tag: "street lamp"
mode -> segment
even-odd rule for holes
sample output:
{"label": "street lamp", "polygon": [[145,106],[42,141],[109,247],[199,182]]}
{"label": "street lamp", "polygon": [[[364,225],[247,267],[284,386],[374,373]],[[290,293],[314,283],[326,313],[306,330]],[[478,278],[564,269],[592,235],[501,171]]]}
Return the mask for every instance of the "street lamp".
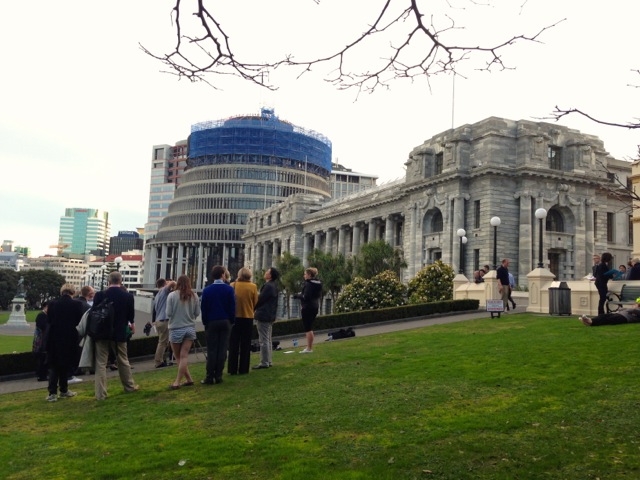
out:
{"label": "street lamp", "polygon": [[497,270],[497,227],[501,224],[501,220],[499,217],[495,216],[490,219],[490,223],[494,228],[494,235],[493,254],[493,258],[494,270]]}
{"label": "street lamp", "polygon": [[547,211],[543,208],[538,208],[535,212],[535,216],[539,221],[539,259],[538,268],[544,268],[543,259],[543,221],[547,215]]}
{"label": "street lamp", "polygon": [[123,261],[123,258],[120,256],[119,256],[115,258],[114,261],[116,264],[117,269],[118,273],[120,271],[120,267]]}
{"label": "street lamp", "polygon": [[102,274],[101,282],[101,286],[100,291],[104,290],[105,275],[107,268],[108,268],[106,264],[104,264],[100,267]]}
{"label": "street lamp", "polygon": [[457,234],[460,238],[460,250],[459,269],[459,273],[462,274],[464,273],[463,266],[463,245],[467,243],[466,231],[461,228],[457,230]]}

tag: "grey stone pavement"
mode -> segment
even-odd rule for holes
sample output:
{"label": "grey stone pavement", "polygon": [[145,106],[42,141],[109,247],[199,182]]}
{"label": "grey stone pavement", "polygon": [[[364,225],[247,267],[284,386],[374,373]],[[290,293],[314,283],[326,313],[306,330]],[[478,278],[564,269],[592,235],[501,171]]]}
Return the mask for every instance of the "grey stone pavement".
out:
{"label": "grey stone pavement", "polygon": [[[483,318],[490,319],[490,313],[483,310],[393,321],[353,327],[357,336],[368,336],[421,328],[430,326]],[[46,390],[48,382],[38,382],[33,374],[20,374],[0,377],[0,394],[4,394],[36,390]],[[283,350],[300,349],[304,346],[304,332],[298,335],[283,337],[274,337],[274,341],[278,339]],[[131,364],[134,369],[134,374],[156,370],[152,356],[131,359]],[[34,333],[32,324],[27,328],[14,328],[3,325],[0,328],[0,342],[3,335],[15,335],[30,336]],[[136,311],[136,331],[134,338],[144,336],[142,329],[151,316],[144,312]],[[321,354],[322,345],[326,339],[327,332],[335,330],[314,331],[316,339],[314,350]],[[527,304],[527,298],[517,298],[517,309],[512,313],[525,313]],[[200,363],[205,361],[203,353],[191,353],[189,363]],[[93,383],[93,375],[82,375],[83,382]],[[108,372],[108,378],[117,377],[117,372]],[[293,347],[293,339],[298,339],[300,347]],[[257,361],[252,359],[252,365]],[[201,323],[198,328],[202,329]]]}

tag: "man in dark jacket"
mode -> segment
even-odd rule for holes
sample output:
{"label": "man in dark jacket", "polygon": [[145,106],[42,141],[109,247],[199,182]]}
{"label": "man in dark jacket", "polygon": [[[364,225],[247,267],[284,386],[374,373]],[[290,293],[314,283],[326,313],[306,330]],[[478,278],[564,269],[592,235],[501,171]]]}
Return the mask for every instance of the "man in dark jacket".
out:
{"label": "man in dark jacket", "polygon": [[206,377],[200,383],[209,385],[222,383],[222,378],[227,351],[231,326],[235,319],[236,307],[234,289],[224,281],[226,269],[221,266],[214,266],[211,273],[212,283],[203,290],[201,301],[201,313],[207,341],[207,352]]}
{"label": "man in dark jacket", "polygon": [[306,348],[299,352],[304,354],[313,352],[314,333],[313,332],[313,323],[319,311],[319,301],[322,295],[322,283],[317,279],[318,271],[315,267],[305,268],[304,277],[305,280],[301,294],[294,295],[293,297],[301,300],[301,314],[307,342]]}
{"label": "man in dark jacket", "polygon": [[95,393],[97,401],[107,399],[107,366],[110,344],[114,342],[118,366],[119,377],[126,393],[139,390],[139,386],[135,384],[131,371],[127,351],[127,327],[131,329],[131,333],[135,333],[134,319],[135,315],[134,298],[122,285],[122,276],[119,272],[115,271],[109,274],[109,286],[106,290],[97,292],[94,298],[94,306],[98,306],[103,300],[107,299],[113,302],[114,312],[114,333],[111,340],[95,340],[96,363],[95,380]]}
{"label": "man in dark jacket", "polygon": [[76,393],[68,390],[68,372],[76,360],[78,344],[78,336],[76,328],[83,315],[82,305],[72,299],[75,292],[75,286],[65,283],[60,290],[60,298],[50,303],[48,307],[47,314],[49,324],[46,339],[45,349],[49,371],[49,380],[47,401],[52,402],[57,401],[57,391],[59,385],[60,393],[60,398],[73,397]]}
{"label": "man in dark jacket", "polygon": [[279,277],[279,273],[273,266],[266,271],[264,276],[265,282],[260,291],[254,313],[254,317],[257,322],[257,328],[259,336],[260,352],[260,363],[252,368],[256,369],[262,369],[272,367],[272,327],[273,323],[276,319],[278,302],[278,291],[276,282]]}

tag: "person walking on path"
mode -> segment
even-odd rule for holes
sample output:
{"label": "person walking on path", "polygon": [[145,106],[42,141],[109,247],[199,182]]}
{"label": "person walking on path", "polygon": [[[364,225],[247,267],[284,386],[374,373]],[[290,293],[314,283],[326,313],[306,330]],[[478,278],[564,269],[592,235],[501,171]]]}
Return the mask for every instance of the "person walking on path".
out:
{"label": "person walking on path", "polygon": [[[174,390],[184,386],[192,386],[194,383],[188,368],[188,354],[196,337],[196,319],[201,314],[199,299],[192,289],[189,277],[182,274],[177,280],[176,289],[167,296],[166,312],[168,317],[169,338],[174,355],[178,364],[178,371],[175,380],[170,387]],[[180,383],[184,376],[185,382]]]}
{"label": "person walking on path", "polygon": [[229,344],[228,373],[232,375],[249,373],[250,366],[251,340],[253,328],[254,310],[258,300],[258,295],[257,286],[251,282],[252,272],[247,268],[241,268],[238,272],[236,281],[230,285],[234,288],[236,303],[236,314],[235,321],[231,329]]}
{"label": "person walking on path", "polygon": [[224,366],[228,347],[230,328],[235,319],[236,307],[234,289],[224,281],[225,271],[224,267],[218,265],[213,267],[211,274],[213,282],[203,290],[201,302],[202,322],[205,328],[207,346],[206,377],[200,383],[210,385],[222,383]]}
{"label": "person walking on path", "polygon": [[612,254],[608,252],[604,252],[600,257],[600,261],[596,266],[594,273],[595,281],[595,285],[599,294],[598,311],[598,315],[603,315],[605,312],[604,306],[607,300],[608,286],[608,281],[614,276],[611,272],[611,263],[613,259]]}
{"label": "person walking on path", "polygon": [[78,342],[78,334],[76,328],[83,315],[83,309],[81,304],[73,300],[76,288],[71,283],[62,285],[60,292],[60,298],[51,302],[48,307],[47,314],[49,324],[48,329],[45,348],[49,373],[48,396],[47,401],[52,402],[57,401],[58,386],[60,390],[60,398],[73,397],[76,393],[68,390],[68,372],[77,360]]}
{"label": "person walking on path", "polygon": [[125,290],[122,285],[122,276],[120,272],[116,271],[110,273],[108,278],[109,286],[106,290],[97,292],[94,298],[94,303],[97,307],[103,300],[107,299],[113,302],[114,314],[114,332],[111,340],[95,340],[96,367],[95,376],[95,395],[97,400],[105,400],[108,394],[107,389],[107,364],[110,345],[115,343],[119,377],[124,389],[127,393],[138,391],[139,387],[134,381],[131,371],[127,350],[127,326],[135,334],[135,326],[134,322],[135,312],[133,295]]}
{"label": "person walking on path", "polygon": [[260,351],[260,363],[252,368],[254,369],[264,369],[272,366],[272,327],[277,315],[278,295],[278,291],[276,282],[279,277],[279,273],[273,266],[264,273],[265,282],[260,291],[255,311],[254,317],[257,323],[257,328],[259,337]]}
{"label": "person walking on path", "polygon": [[165,353],[169,345],[168,318],[166,311],[167,296],[175,289],[175,282],[161,278],[156,281],[156,286],[159,290],[154,300],[154,316],[153,323],[158,333],[158,342],[154,358],[156,368],[162,368],[169,365],[165,359]]}
{"label": "person walking on path", "polygon": [[306,348],[298,352],[304,354],[313,352],[313,345],[314,339],[313,324],[319,310],[319,301],[322,295],[322,285],[321,281],[317,279],[318,271],[316,268],[307,268],[304,272],[304,284],[301,293],[293,296],[301,301],[301,314],[307,342]]}
{"label": "person walking on path", "polygon": [[503,303],[503,307],[507,312],[509,309],[509,298],[510,294],[509,273],[508,268],[510,260],[506,258],[501,261],[501,266],[497,268],[496,272],[496,276],[498,284],[498,290],[501,296]]}

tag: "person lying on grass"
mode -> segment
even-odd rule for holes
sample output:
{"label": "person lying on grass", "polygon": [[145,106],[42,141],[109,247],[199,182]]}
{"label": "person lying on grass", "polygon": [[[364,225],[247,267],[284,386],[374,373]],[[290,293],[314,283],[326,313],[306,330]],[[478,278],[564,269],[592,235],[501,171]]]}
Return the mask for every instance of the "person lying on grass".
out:
{"label": "person lying on grass", "polygon": [[596,316],[592,318],[585,315],[580,316],[579,319],[585,326],[592,326],[615,325],[629,323],[640,323],[640,297],[637,298],[635,307],[626,309],[622,309],[616,312],[608,313]]}

